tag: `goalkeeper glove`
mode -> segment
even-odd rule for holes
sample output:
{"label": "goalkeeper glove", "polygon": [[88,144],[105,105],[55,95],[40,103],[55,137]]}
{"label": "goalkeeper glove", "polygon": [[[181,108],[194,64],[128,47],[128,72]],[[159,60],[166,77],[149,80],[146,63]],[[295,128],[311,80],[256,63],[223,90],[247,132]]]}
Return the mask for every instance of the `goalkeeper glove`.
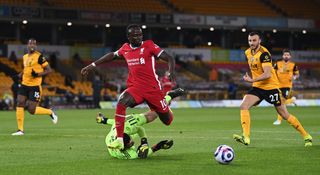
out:
{"label": "goalkeeper glove", "polygon": [[143,159],[147,158],[149,150],[149,148],[148,143],[146,138],[142,138],[141,140],[141,144],[138,149],[138,157],[142,159]]}
{"label": "goalkeeper glove", "polygon": [[103,114],[99,112],[96,118],[96,122],[102,124],[107,124],[108,117],[107,119]]}

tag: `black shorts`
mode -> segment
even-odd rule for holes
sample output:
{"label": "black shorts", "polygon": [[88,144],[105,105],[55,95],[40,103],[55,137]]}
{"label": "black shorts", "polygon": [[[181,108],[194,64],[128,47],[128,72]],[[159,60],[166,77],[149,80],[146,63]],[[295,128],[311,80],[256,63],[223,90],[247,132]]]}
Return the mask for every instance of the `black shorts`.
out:
{"label": "black shorts", "polygon": [[291,95],[291,88],[280,88],[282,95],[285,99],[288,99]]}
{"label": "black shorts", "polygon": [[258,105],[262,100],[266,100],[269,103],[274,105],[275,106],[280,106],[281,104],[281,91],[278,89],[266,90],[254,87],[251,87],[253,88],[249,90],[248,93],[249,94],[257,96],[260,100],[254,105]]}
{"label": "black shorts", "polygon": [[32,101],[39,102],[41,98],[41,87],[39,86],[30,86],[22,85],[19,87],[18,94],[19,95],[26,96],[28,100]]}

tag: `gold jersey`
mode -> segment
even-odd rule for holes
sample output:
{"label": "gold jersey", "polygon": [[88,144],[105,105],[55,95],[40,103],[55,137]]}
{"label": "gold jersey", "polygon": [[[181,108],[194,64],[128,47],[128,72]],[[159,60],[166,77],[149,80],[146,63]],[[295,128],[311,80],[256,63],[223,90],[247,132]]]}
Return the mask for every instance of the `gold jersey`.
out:
{"label": "gold jersey", "polygon": [[292,88],[292,83],[293,75],[298,75],[299,73],[299,72],[295,63],[291,62],[290,61],[286,62],[282,60],[281,61],[277,61],[274,67],[276,71],[280,84],[280,88]]}
{"label": "gold jersey", "polygon": [[245,54],[251,71],[252,77],[253,80],[263,74],[263,67],[266,66],[270,66],[271,68],[271,77],[267,79],[260,81],[254,82],[252,86],[255,87],[266,90],[277,89],[279,88],[279,82],[277,76],[273,67],[272,66],[272,62],[270,53],[265,47],[261,46],[260,47],[256,53],[252,53],[254,52],[250,48],[245,51]]}
{"label": "gold jersey", "polygon": [[32,74],[32,70],[33,70],[37,73],[43,72],[45,67],[49,64],[48,63],[44,57],[40,52],[36,51],[32,52],[34,53],[29,54],[25,54],[23,57],[23,69],[22,84],[28,86],[37,86],[41,85],[42,81],[42,77],[41,76],[37,77],[33,77]]}

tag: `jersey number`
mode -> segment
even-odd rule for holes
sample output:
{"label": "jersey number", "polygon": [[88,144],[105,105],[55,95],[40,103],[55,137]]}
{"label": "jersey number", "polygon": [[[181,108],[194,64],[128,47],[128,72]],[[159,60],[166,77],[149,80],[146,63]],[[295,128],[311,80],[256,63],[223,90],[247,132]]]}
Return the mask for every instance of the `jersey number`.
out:
{"label": "jersey number", "polygon": [[161,105],[164,110],[167,106],[165,99],[161,100],[160,101]]}
{"label": "jersey number", "polygon": [[275,95],[271,95],[268,97],[272,100],[270,101],[273,102],[280,100],[278,98],[278,94],[273,94]]}
{"label": "jersey number", "polygon": [[145,64],[145,60],[142,56],[142,58],[140,58],[140,64]]}

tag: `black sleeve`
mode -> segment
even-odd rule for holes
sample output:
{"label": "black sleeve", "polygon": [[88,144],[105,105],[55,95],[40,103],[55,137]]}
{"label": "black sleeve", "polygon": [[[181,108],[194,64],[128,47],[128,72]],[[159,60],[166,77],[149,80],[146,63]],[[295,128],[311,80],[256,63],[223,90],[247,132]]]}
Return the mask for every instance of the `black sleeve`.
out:
{"label": "black sleeve", "polygon": [[38,59],[38,64],[42,65],[42,64],[46,62],[46,61],[45,57],[41,54]]}
{"label": "black sleeve", "polygon": [[260,62],[262,63],[266,63],[270,62],[271,64],[271,57],[269,53],[265,52],[261,54],[260,58]]}

